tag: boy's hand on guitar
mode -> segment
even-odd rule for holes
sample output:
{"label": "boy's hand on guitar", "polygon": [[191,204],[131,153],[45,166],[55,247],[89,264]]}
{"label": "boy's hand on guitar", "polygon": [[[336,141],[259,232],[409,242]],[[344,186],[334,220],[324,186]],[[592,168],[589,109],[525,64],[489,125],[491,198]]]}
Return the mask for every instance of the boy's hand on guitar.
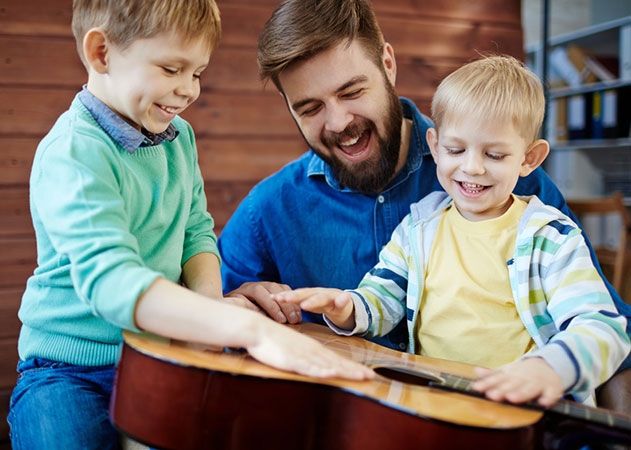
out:
{"label": "boy's hand on guitar", "polygon": [[273,299],[273,294],[292,289],[288,285],[272,282],[260,281],[262,282],[247,282],[243,284],[238,288],[229,293],[228,296],[232,298],[240,298],[257,306],[267,314],[272,319],[280,323],[298,324],[302,320],[299,306],[291,303],[280,303]]}
{"label": "boy's hand on guitar", "polygon": [[273,295],[273,298],[281,303],[285,302],[299,305],[301,309],[314,313],[323,314],[337,326],[343,329],[349,330],[355,328],[354,307],[351,294],[342,290],[331,288],[303,288],[290,291],[286,291]]}
{"label": "boy's hand on guitar", "polygon": [[354,380],[364,380],[374,378],[374,373],[370,368],[349,359],[343,358],[314,339],[266,319],[261,325],[257,331],[258,338],[247,349],[251,356],[263,363],[282,370],[292,371],[307,376],[321,378],[339,377]]}
{"label": "boy's hand on guitar", "polygon": [[537,357],[521,359],[494,370],[481,368],[476,368],[476,373],[480,377],[473,385],[474,389],[485,394],[490,399],[496,401],[507,401],[513,403],[522,403],[532,401],[536,401],[544,407],[550,407],[560,399],[564,392],[561,378],[544,359]]}

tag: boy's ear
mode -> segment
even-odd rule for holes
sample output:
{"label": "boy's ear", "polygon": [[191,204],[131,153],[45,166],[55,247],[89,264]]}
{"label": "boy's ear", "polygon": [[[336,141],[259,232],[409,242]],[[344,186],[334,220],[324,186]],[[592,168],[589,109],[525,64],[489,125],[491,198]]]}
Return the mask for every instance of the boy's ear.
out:
{"label": "boy's ear", "polygon": [[549,144],[545,139],[538,139],[529,146],[526,152],[525,157],[520,170],[520,176],[524,177],[528,175],[541,165],[549,153],[550,149]]}
{"label": "boy's ear", "polygon": [[437,157],[438,139],[437,132],[435,128],[428,128],[427,132],[426,133],[426,140],[430,148],[431,153],[433,158],[435,162],[437,161]]}
{"label": "boy's ear", "polygon": [[83,41],[83,52],[87,65],[99,74],[107,73],[108,67],[108,50],[109,42],[103,30],[96,28],[92,28],[85,34]]}

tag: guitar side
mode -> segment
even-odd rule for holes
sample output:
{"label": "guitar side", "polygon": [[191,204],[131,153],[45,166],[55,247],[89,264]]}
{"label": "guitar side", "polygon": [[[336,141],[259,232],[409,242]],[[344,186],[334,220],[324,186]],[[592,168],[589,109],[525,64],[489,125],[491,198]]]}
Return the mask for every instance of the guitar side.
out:
{"label": "guitar side", "polygon": [[[377,375],[375,380],[360,382],[337,379],[315,379],[277,370],[259,363],[244,354],[205,352],[159,338],[126,333],[123,353],[118,370],[111,411],[113,422],[125,433],[142,442],[163,448],[192,449],[244,449],[257,448],[290,449],[329,449],[440,448],[449,449],[479,447],[491,449],[534,448],[539,441],[537,424],[542,413],[425,386],[405,383]],[[461,376],[472,376],[472,368],[466,365],[396,352],[358,338],[337,337],[326,328],[305,323],[297,329],[319,340],[339,353],[373,367],[393,368],[426,373],[430,379],[446,371]]]}

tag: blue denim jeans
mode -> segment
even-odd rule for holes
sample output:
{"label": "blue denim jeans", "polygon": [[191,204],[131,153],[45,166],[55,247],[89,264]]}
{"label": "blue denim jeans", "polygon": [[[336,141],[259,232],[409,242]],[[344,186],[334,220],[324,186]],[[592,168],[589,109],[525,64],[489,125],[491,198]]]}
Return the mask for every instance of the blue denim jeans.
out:
{"label": "blue denim jeans", "polygon": [[19,362],[17,368],[19,375],[17,383],[12,393],[8,418],[12,446],[14,450],[62,449],[66,450],[111,449],[119,448],[119,435],[109,420],[109,405],[113,384],[115,369],[114,365],[94,367],[77,366],[45,359],[35,358]]}

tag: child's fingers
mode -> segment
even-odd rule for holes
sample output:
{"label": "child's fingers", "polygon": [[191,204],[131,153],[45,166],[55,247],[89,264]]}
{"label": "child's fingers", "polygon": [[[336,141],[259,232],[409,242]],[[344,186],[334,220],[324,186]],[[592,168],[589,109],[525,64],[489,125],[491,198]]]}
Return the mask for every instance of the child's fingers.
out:
{"label": "child's fingers", "polygon": [[506,399],[513,403],[521,403],[530,401],[538,399],[542,394],[542,390],[541,386],[536,383],[532,382],[526,383],[520,382],[515,388],[510,391],[506,393]]}
{"label": "child's fingers", "polygon": [[334,305],[336,309],[340,310],[344,308],[349,302],[352,302],[352,297],[350,293],[348,292],[342,292],[341,294],[337,295],[334,299]]}
{"label": "child's fingers", "polygon": [[323,290],[324,289],[318,288],[302,288],[294,290],[280,292],[272,295],[275,300],[280,301],[299,304],[299,303]]}
{"label": "child's fingers", "polygon": [[330,293],[325,292],[321,292],[313,295],[309,297],[299,304],[301,308],[307,311],[318,313],[329,313],[335,311],[336,307],[335,302],[335,297],[331,297]]}
{"label": "child's fingers", "polygon": [[305,360],[300,363],[301,367],[298,371],[306,375],[321,378],[326,378],[338,376],[349,379],[358,380],[370,379],[374,377],[374,372],[369,368],[363,365],[348,359],[342,357],[328,350],[321,354],[305,354]]}
{"label": "child's fingers", "polygon": [[563,393],[552,387],[547,387],[543,389],[543,392],[539,398],[538,401],[539,404],[547,408],[552,406],[561,398]]}
{"label": "child's fingers", "polygon": [[496,370],[484,369],[480,368],[476,368],[476,372],[482,373],[481,377],[476,380],[471,387],[476,390],[480,392],[485,392],[489,389],[494,387],[500,383],[505,379],[506,374],[500,371]]}

